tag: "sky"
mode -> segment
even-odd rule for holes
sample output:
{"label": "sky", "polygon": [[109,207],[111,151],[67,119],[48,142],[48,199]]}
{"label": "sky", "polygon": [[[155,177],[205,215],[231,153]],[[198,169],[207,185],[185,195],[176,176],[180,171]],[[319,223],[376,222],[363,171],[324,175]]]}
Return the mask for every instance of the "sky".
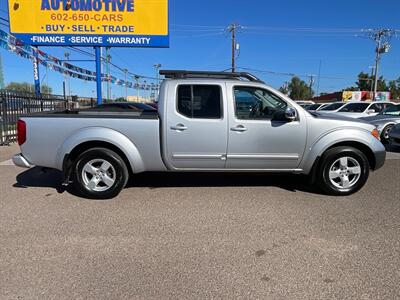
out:
{"label": "sky", "polygon": [[[237,67],[255,70],[254,74],[272,86],[278,88],[292,77],[281,73],[289,73],[301,75],[303,80],[310,81],[308,75],[321,75],[314,85],[314,90],[320,92],[334,92],[353,85],[360,71],[371,72],[370,66],[374,65],[375,53],[375,43],[359,30],[377,28],[400,29],[400,0],[383,0],[379,2],[368,0],[303,1],[287,0],[274,1],[238,0],[170,0],[169,8],[170,24],[170,47],[163,49],[125,48],[111,48],[111,54],[113,63],[134,73],[155,77],[154,64],[160,63],[164,69],[181,69],[222,71],[230,68],[231,58],[231,40],[226,28],[234,22],[242,26],[237,35],[237,40],[240,45],[237,61]],[[32,62],[1,49],[5,82],[18,81],[33,82]],[[400,31],[399,36],[391,38],[391,51],[383,56],[379,73],[389,80],[400,78]],[[95,97],[95,83],[70,78],[71,93],[82,96]],[[43,83],[48,83],[57,95],[62,93],[63,76],[50,70],[46,75],[46,69],[41,66],[40,75]],[[61,59],[66,51],[71,53],[70,59],[82,60],[91,58],[64,48],[45,47],[41,49]],[[125,95],[125,88],[112,85],[112,96],[117,97]],[[0,0],[0,16],[8,19],[6,0]],[[94,70],[94,62],[75,62],[79,66]],[[112,67],[112,75],[124,79],[124,74]],[[130,90],[128,94],[135,95],[136,91]],[[1,29],[8,31],[2,24]],[[85,50],[94,52],[90,47]]]}

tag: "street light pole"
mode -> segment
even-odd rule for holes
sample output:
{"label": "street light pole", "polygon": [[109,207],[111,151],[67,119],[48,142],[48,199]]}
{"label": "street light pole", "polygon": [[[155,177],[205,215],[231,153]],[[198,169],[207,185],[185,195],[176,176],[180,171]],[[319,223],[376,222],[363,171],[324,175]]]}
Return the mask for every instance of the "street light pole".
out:
{"label": "street light pole", "polygon": [[139,100],[139,81],[140,77],[137,75],[135,75],[134,78],[136,81],[137,98],[137,103]]}

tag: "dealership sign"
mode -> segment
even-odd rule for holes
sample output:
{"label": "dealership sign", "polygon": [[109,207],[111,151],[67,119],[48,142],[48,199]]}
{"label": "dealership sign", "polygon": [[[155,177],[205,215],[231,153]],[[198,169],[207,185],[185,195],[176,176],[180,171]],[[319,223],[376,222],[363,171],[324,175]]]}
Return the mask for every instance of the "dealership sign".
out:
{"label": "dealership sign", "polygon": [[169,47],[168,16],[168,0],[8,0],[10,24],[10,32],[25,43],[38,46],[42,45],[51,46],[86,46],[165,47]]}

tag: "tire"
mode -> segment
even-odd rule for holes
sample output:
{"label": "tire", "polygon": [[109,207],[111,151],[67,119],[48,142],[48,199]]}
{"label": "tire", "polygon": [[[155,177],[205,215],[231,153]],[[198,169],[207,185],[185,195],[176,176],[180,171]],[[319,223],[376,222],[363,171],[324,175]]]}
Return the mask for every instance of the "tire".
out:
{"label": "tire", "polygon": [[73,187],[80,196],[91,199],[110,199],[116,197],[126,185],[129,177],[128,169],[124,161],[117,153],[105,148],[92,148],[82,153],[76,160],[73,165],[72,170]]}
{"label": "tire", "polygon": [[366,156],[358,149],[351,147],[343,146],[345,147],[337,147],[327,150],[321,159],[321,163],[317,169],[318,183],[323,191],[330,195],[343,196],[352,194],[360,190],[365,184],[369,176],[370,167]]}
{"label": "tire", "polygon": [[389,142],[389,138],[388,134],[390,131],[394,126],[393,124],[389,124],[391,125],[387,125],[382,131],[381,138],[381,142],[384,144],[388,144]]}

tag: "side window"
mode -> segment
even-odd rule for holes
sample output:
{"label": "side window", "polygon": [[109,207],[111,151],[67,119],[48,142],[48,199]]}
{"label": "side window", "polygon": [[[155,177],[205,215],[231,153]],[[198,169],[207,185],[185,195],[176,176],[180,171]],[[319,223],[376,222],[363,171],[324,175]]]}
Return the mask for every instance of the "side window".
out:
{"label": "side window", "polygon": [[234,89],[236,116],[239,119],[273,119],[277,115],[283,113],[287,107],[287,103],[277,96],[271,92],[266,90],[254,87],[236,86]]}
{"label": "side window", "polygon": [[179,113],[189,118],[218,119],[222,118],[222,94],[221,87],[217,85],[178,85],[177,105],[177,109]]}
{"label": "side window", "polygon": [[383,110],[384,106],[385,105],[381,104],[375,103],[377,104],[370,105],[372,106],[368,109],[375,110],[375,112],[381,112]]}

